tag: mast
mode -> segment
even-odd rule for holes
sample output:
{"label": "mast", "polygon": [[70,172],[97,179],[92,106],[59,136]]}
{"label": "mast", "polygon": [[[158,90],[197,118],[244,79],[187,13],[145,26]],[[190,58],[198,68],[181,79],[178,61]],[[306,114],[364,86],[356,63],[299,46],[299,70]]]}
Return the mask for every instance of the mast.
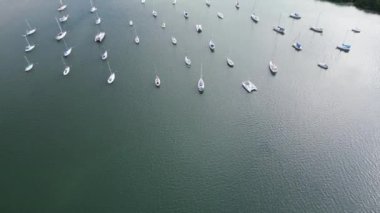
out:
{"label": "mast", "polygon": [[61,33],[62,33],[62,29],[60,25],[60,23],[59,23],[57,18],[55,18],[58,25]]}
{"label": "mast", "polygon": [[29,47],[30,46],[31,46],[28,40],[26,35],[24,35],[24,37]]}
{"label": "mast", "polygon": [[24,57],[25,59],[28,64],[29,66],[30,64],[30,63],[27,57],[25,55]]}
{"label": "mast", "polygon": [[111,68],[108,60],[107,63],[110,74],[112,74]]}
{"label": "mast", "polygon": [[30,24],[26,18],[25,21],[30,31],[32,28],[30,25]]}
{"label": "mast", "polygon": [[61,57],[62,61],[65,66],[67,66],[67,64],[65,62],[63,57]]}

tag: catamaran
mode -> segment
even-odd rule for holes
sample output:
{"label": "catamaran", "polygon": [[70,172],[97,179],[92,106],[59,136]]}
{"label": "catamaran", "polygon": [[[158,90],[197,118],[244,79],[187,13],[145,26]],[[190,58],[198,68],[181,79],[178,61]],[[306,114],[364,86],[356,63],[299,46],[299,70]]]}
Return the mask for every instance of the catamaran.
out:
{"label": "catamaran", "polygon": [[62,11],[64,11],[67,7],[67,5],[63,4],[62,0],[60,0],[60,5],[58,9],[57,10],[61,12]]}
{"label": "catamaran", "polygon": [[273,75],[277,74],[278,70],[277,64],[276,66],[271,60],[269,63],[269,68],[272,74],[275,74]]}
{"label": "catamaran", "polygon": [[175,37],[171,37],[171,41],[173,45],[177,45],[177,39]]}
{"label": "catamaran", "polygon": [[110,74],[110,75],[107,80],[108,85],[109,84],[112,84],[114,82],[115,78],[115,73],[113,72],[112,71],[108,60],[107,63],[108,67]]}
{"label": "catamaran", "polygon": [[72,50],[72,47],[68,47],[68,46],[65,40],[64,41],[63,39],[64,43],[66,50],[65,50],[63,55],[65,56],[63,57],[67,57],[71,54]]}
{"label": "catamaran", "polygon": [[226,59],[227,63],[228,66],[232,68],[233,66],[234,68],[234,62],[232,61],[233,60],[227,57]]}
{"label": "catamaran", "polygon": [[216,47],[215,43],[211,40],[209,42],[209,47],[212,52],[214,52]]}
{"label": "catamaran", "polygon": [[101,56],[101,59],[104,60],[102,61],[107,60],[108,56],[108,54],[107,49]]}
{"label": "catamaran", "polygon": [[26,35],[23,35],[23,36],[25,39],[27,43],[27,46],[25,48],[25,52],[29,52],[32,51],[35,47],[34,43],[33,45],[30,44],[28,39]]}
{"label": "catamaran", "polygon": [[65,67],[63,71],[63,75],[66,76],[68,75],[71,69],[70,66],[68,66],[65,62],[63,57],[62,56],[62,61]]}
{"label": "catamaran", "polygon": [[203,65],[201,65],[201,75],[197,85],[198,86],[198,90],[200,94],[204,94],[203,93],[205,89],[205,84],[203,78]]}
{"label": "catamaran", "polygon": [[59,41],[65,37],[67,33],[67,31],[63,31],[59,22],[58,23],[58,19],[56,17],[56,21],[59,27],[60,32],[58,33],[56,37],[55,37],[57,41]]}
{"label": "catamaran", "polygon": [[24,57],[28,65],[25,67],[25,72],[28,72],[32,70],[34,66],[34,64],[29,62],[28,58],[25,56]]}
{"label": "catamaran", "polygon": [[189,68],[191,65],[191,59],[186,56],[185,57],[185,63]]}
{"label": "catamaran", "polygon": [[26,36],[29,36],[35,33],[36,32],[36,28],[32,28],[28,20],[26,19],[25,21],[27,25],[28,29],[26,31]]}
{"label": "catamaran", "polygon": [[106,35],[106,33],[104,32],[100,32],[96,34],[94,41],[100,43],[103,41]]}
{"label": "catamaran", "polygon": [[66,22],[68,20],[69,16],[69,14],[65,14],[67,15],[63,15],[63,16],[59,18],[59,22],[62,23]]}
{"label": "catamaran", "polygon": [[156,18],[158,14],[158,12],[154,10],[152,12],[153,17]]}
{"label": "catamaran", "polygon": [[247,80],[248,81],[243,81],[242,84],[243,88],[249,93],[254,92],[252,91],[257,91],[257,88],[251,81]]}
{"label": "catamaran", "polygon": [[90,0],[91,8],[90,7],[90,12],[93,13],[97,11],[97,9],[94,5],[92,0]]}

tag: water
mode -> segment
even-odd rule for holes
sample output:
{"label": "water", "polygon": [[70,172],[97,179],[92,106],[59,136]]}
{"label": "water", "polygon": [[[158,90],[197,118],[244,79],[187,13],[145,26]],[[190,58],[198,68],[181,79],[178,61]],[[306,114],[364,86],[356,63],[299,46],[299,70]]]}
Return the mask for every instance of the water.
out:
{"label": "water", "polygon": [[[69,32],[65,41],[74,48],[67,62],[72,68],[68,77],[61,76],[64,66],[61,61],[64,45],[53,40],[59,29],[54,19],[57,14],[58,1],[36,0],[1,0],[0,5],[0,61],[1,65],[0,80],[0,184],[0,212],[380,212],[380,204],[380,145],[380,56],[379,51],[380,17],[347,7],[311,0],[278,0],[258,1],[255,9],[261,20],[259,24],[254,24],[249,17],[253,7],[253,1],[241,0],[241,10],[235,10],[233,1],[213,1],[210,9],[206,7],[203,0],[179,1],[174,8],[169,0],[147,1],[145,7],[137,0],[130,1],[114,0],[95,2],[103,19],[101,27],[108,34],[102,46],[92,42],[97,29],[94,15],[89,13],[90,5],[88,1],[66,1],[70,15],[68,23],[63,26]],[[25,17],[39,30],[30,40],[38,46],[28,57],[37,64],[32,72],[25,74],[24,49],[25,42],[21,36],[25,29]],[[109,50],[110,65],[117,75],[113,85],[107,85],[108,72],[107,65],[99,59],[105,49]],[[242,80],[250,80],[257,85],[259,91],[248,95],[241,87]],[[200,96],[196,88],[202,63],[206,92]],[[349,54],[340,53],[334,48],[344,40],[354,47]],[[316,23],[321,12],[319,23],[325,30],[323,36],[311,32],[308,28]],[[127,24],[132,18],[141,41],[139,47],[133,43],[134,30]],[[268,63],[272,58],[280,69],[276,77],[269,74]],[[271,30],[280,22],[287,30],[286,36],[279,36]],[[298,36],[305,49],[298,53],[290,47]],[[293,21],[287,16],[296,9],[304,17],[299,21]],[[155,66],[163,83],[160,89],[154,87]],[[323,59],[331,66],[328,71],[320,70],[316,64]],[[235,69],[228,68],[225,59],[228,55],[235,61]],[[208,48],[209,38],[216,43],[216,53],[211,53]],[[184,58],[187,54],[193,61],[191,69],[185,67]],[[362,30],[362,34],[354,34],[347,30],[358,25]],[[194,26],[199,23],[203,25],[204,33],[197,35]],[[169,41],[173,34],[178,40],[178,45],[174,48]],[[224,12],[225,20],[218,20],[215,14],[219,11]],[[183,18],[184,9],[191,13],[188,21]],[[154,7],[158,12],[158,18],[154,19],[151,13]],[[162,21],[166,21],[167,29],[160,29]]]}

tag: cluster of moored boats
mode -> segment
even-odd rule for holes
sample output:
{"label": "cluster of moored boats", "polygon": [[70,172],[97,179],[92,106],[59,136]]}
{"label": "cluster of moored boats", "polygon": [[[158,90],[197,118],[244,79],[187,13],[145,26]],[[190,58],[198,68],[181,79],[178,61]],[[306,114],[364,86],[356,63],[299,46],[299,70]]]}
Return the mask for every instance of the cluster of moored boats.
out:
{"label": "cluster of moored boats", "polygon": [[[59,31],[55,38],[58,41],[63,41],[65,48],[62,59],[64,66],[63,76],[69,75],[70,68],[64,60],[71,54],[73,47],[69,47],[65,39],[67,31],[63,30],[61,24],[64,24],[69,19],[69,15],[66,11],[67,5],[61,1],[57,10],[60,14],[60,18],[55,17],[59,30]],[[31,26],[28,20],[26,20],[27,29],[25,35],[23,35],[27,43],[25,50],[26,53],[30,52],[35,49],[36,45],[31,43],[28,38],[34,34],[37,29]],[[101,60],[106,61],[108,66],[109,74],[107,81],[108,84],[112,84],[116,77],[115,72],[112,71],[108,59],[108,51],[104,50],[101,55]],[[97,8],[92,0],[90,0],[90,13],[95,14],[95,24],[100,25],[103,19],[99,16]],[[203,93],[205,90],[205,83],[203,79],[203,65],[201,65],[201,75],[197,85],[199,93]],[[248,80],[242,82],[242,86],[249,92],[256,91],[257,87],[250,81]],[[97,43],[101,43],[105,39],[106,33],[99,28],[98,32],[95,36],[94,41]],[[278,66],[271,59],[269,62],[269,70],[274,76],[279,70]],[[135,35],[134,42],[136,45],[140,45],[140,37],[138,36],[136,28],[132,20],[129,21],[129,26],[133,27]],[[279,24],[273,27],[273,30],[280,35],[285,35],[286,31],[284,27]],[[351,45],[344,43],[337,46],[337,49],[344,52],[349,52],[351,49]],[[298,39],[291,46],[297,51],[303,51],[303,44]],[[316,33],[322,33],[324,32],[323,28],[319,26],[317,21],[317,25],[310,27],[310,30]],[[25,59],[27,63],[25,70],[27,72],[31,71],[34,67],[25,54]],[[250,16],[251,20],[256,24],[260,22],[260,18],[254,11]],[[300,14],[296,12],[290,14],[289,17],[295,20],[299,20],[302,18]],[[160,87],[161,81],[155,68],[156,75],[155,78],[154,83],[156,87]],[[210,51],[214,52],[216,48],[216,44],[211,39],[208,44]],[[233,60],[227,56],[226,59],[227,65],[232,68],[235,66]],[[202,33],[203,29],[201,24],[196,24],[195,29],[197,33]],[[323,69],[328,69],[328,65],[324,62],[320,62],[316,65]],[[187,67],[190,67],[192,62],[187,55],[184,60]],[[189,19],[190,13],[186,9],[183,13],[184,19]],[[172,45],[177,45],[177,38],[172,35],[171,40]],[[224,19],[224,14],[218,11],[216,15],[218,19]],[[241,5],[238,0],[237,0],[234,6],[238,11]],[[158,11],[152,10],[152,16],[156,19],[158,15]],[[211,7],[211,0],[206,0],[205,3],[207,7]],[[360,29],[354,28],[351,30],[355,33],[361,33]],[[162,21],[161,27],[166,29],[166,23]],[[171,4],[176,5],[177,1],[173,0]],[[145,4],[145,0],[141,0],[141,4]]]}

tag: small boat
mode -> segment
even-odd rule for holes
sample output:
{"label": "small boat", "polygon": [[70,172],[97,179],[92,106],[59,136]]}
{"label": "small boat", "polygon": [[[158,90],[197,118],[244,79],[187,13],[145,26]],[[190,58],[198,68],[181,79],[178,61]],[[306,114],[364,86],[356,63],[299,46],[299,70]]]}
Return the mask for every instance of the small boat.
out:
{"label": "small boat", "polygon": [[71,54],[72,50],[72,47],[68,47],[67,42],[66,44],[65,40],[63,40],[64,42],[64,44],[66,48],[66,50],[65,50],[63,55],[65,56],[63,57],[67,57]]}
{"label": "small boat", "polygon": [[344,43],[342,44],[337,46],[337,50],[338,49],[342,51],[347,53],[348,52],[351,50],[351,45],[345,44]]}
{"label": "small boat", "polygon": [[275,74],[273,75],[277,74],[278,70],[277,64],[276,66],[271,60],[269,63],[269,68],[272,74]]}
{"label": "small boat", "polygon": [[104,32],[100,32],[96,34],[94,41],[100,43],[103,41],[106,35],[106,33]]}
{"label": "small boat", "polygon": [[203,31],[202,26],[203,25],[197,24],[196,26],[196,30],[199,34],[200,33]]}
{"label": "small boat", "polygon": [[205,84],[203,78],[203,67],[201,64],[201,75],[197,85],[199,93],[202,94],[203,94],[203,93],[205,89]]}
{"label": "small boat", "polygon": [[216,45],[215,44],[211,39],[209,42],[209,47],[212,52],[216,51],[215,50]]}
{"label": "small boat", "polygon": [[63,57],[62,60],[62,61],[65,67],[63,71],[63,75],[66,76],[68,75],[71,69],[70,66],[68,66],[65,62]]}
{"label": "small boat", "polygon": [[243,81],[242,84],[243,88],[249,93],[254,92],[252,91],[257,91],[257,88],[251,81],[247,80],[248,81]]}
{"label": "small boat", "polygon": [[25,56],[24,57],[28,65],[25,67],[25,72],[28,72],[32,70],[34,66],[34,64],[29,62],[28,58]]}
{"label": "small boat", "polygon": [[109,84],[112,84],[114,82],[115,78],[115,73],[113,72],[112,71],[108,61],[107,60],[107,64],[109,69],[110,75],[107,80],[108,85]]}
{"label": "small boat", "polygon": [[323,62],[319,62],[321,63],[318,63],[318,67],[319,67],[326,70],[329,68],[327,64]]}
{"label": "small boat", "polygon": [[175,37],[171,37],[171,41],[173,45],[177,45],[177,39]]}
{"label": "small boat", "polygon": [[103,61],[107,59],[108,57],[108,53],[106,50],[101,56],[101,58]]}
{"label": "small boat", "polygon": [[176,0],[173,0],[172,5],[176,5]]}
{"label": "small boat", "polygon": [[91,8],[90,7],[90,12],[93,13],[97,11],[97,9],[94,5],[92,0],[90,0]]}
{"label": "small boat", "polygon": [[323,33],[323,28],[319,27],[310,27],[310,31],[311,30],[317,33]]}
{"label": "small boat", "polygon": [[67,32],[62,30],[62,29],[59,22],[58,23],[58,19],[56,17],[56,21],[59,27],[60,31],[55,38],[56,38],[57,41],[60,41],[61,40],[66,36]]}
{"label": "small boat", "polygon": [[129,26],[133,26],[133,21],[131,19],[129,22]]}
{"label": "small boat", "polygon": [[60,5],[58,9],[57,9],[59,12],[64,11],[67,7],[67,5],[63,4],[62,0],[60,0]]}
{"label": "small boat", "polygon": [[145,0],[141,0],[141,4],[145,4]]}
{"label": "small boat", "polygon": [[65,14],[67,15],[63,15],[63,16],[59,18],[59,22],[62,23],[66,22],[68,20],[69,16],[69,14]]}
{"label": "small boat", "polygon": [[185,63],[189,68],[191,65],[191,59],[186,56],[185,59]]}
{"label": "small boat", "polygon": [[237,10],[240,9],[240,4],[238,0],[237,0],[235,4],[235,7]]}
{"label": "small boat", "polygon": [[155,81],[154,82],[156,87],[159,88],[161,83],[159,76],[156,74]]}
{"label": "small boat", "polygon": [[36,28],[32,28],[27,19],[25,21],[27,25],[28,29],[26,31],[26,36],[29,36],[35,33],[36,32]]}
{"label": "small boat", "polygon": [[29,42],[29,40],[28,40],[26,35],[23,35],[27,43],[27,46],[25,48],[25,52],[29,52],[33,50],[35,47],[34,43],[32,46]]}
{"label": "small boat", "polygon": [[98,25],[102,22],[102,20],[100,16],[99,16],[97,12],[96,13],[96,17],[97,17],[95,21],[95,24]]}
{"label": "small boat", "polygon": [[187,19],[189,18],[189,13],[187,11],[183,11],[185,12],[183,13],[186,20]]}
{"label": "small boat", "polygon": [[134,40],[135,43],[138,44],[140,43],[140,40],[138,36],[136,36]]}
{"label": "small boat", "polygon": [[206,0],[206,6],[209,7],[211,6],[211,1],[210,0]]}
{"label": "small boat", "polygon": [[254,13],[252,13],[251,16],[252,21],[256,23],[258,23],[260,20],[259,16],[258,16]]}
{"label": "small boat", "polygon": [[300,14],[299,14],[295,12],[296,13],[292,13],[288,16],[296,20],[302,19],[301,18]]}
{"label": "small boat", "polygon": [[227,63],[228,66],[232,68],[233,66],[234,68],[234,62],[232,61],[233,60],[227,57],[226,59]]}
{"label": "small boat", "polygon": [[152,12],[153,17],[156,18],[158,14],[158,12],[154,10]]}
{"label": "small boat", "polygon": [[273,30],[278,33],[282,35],[286,34],[285,33],[285,28],[284,28],[280,26],[277,26],[273,27]]}
{"label": "small boat", "polygon": [[362,31],[358,28],[356,27],[351,30],[355,33],[360,33]]}
{"label": "small boat", "polygon": [[217,12],[217,16],[219,19],[223,19],[224,17],[223,13],[219,12]]}
{"label": "small boat", "polygon": [[161,28],[164,28],[162,29],[166,28],[166,23],[164,21],[161,26]]}
{"label": "small boat", "polygon": [[295,50],[300,51],[303,49],[302,44],[299,42],[295,42],[292,46]]}

